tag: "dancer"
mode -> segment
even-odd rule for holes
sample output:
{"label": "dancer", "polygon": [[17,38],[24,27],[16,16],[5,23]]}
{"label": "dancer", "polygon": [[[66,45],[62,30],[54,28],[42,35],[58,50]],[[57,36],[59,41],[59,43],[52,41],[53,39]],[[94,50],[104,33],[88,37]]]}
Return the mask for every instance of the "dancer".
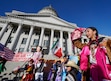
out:
{"label": "dancer", "polygon": [[83,72],[86,72],[88,69],[89,66],[90,70],[90,80],[95,81],[103,81],[103,79],[110,79],[109,75],[107,74],[109,74],[106,64],[105,52],[103,48],[102,49],[98,42],[98,32],[96,28],[94,27],[88,27],[86,30],[86,36],[87,36],[89,40],[89,44],[83,48],[82,52],[81,53],[80,63],[80,67]]}
{"label": "dancer", "polygon": [[25,68],[25,72],[23,76],[21,81],[34,81],[34,63],[33,65],[34,60],[32,59],[30,59],[28,63],[27,65],[26,63],[24,70]]}
{"label": "dancer", "polygon": [[35,81],[44,81],[43,78],[44,71],[44,67],[46,67],[46,63],[44,59],[40,59],[36,66],[35,75]]}
{"label": "dancer", "polygon": [[33,61],[34,60],[35,67],[36,69],[36,65],[38,62],[42,57],[42,47],[41,46],[37,46],[36,49],[36,51],[32,57]]}
{"label": "dancer", "polygon": [[[77,28],[72,32],[71,37],[71,39],[74,47],[76,47],[82,51],[83,51],[83,47],[84,48],[88,45],[86,43],[82,43],[81,39],[82,37],[83,32],[84,34],[85,28]],[[82,81],[86,81],[87,78],[87,81],[89,81],[89,76],[87,75],[89,75],[87,71],[86,72],[82,71],[82,80]],[[78,59],[79,59],[81,55],[80,54],[76,54],[78,55]],[[79,61],[81,60],[78,60],[78,65],[80,65]],[[85,62],[84,61],[84,64],[82,63],[84,66]],[[83,58],[85,57],[83,56],[82,56]],[[78,75],[80,75],[81,76],[81,74]],[[81,78],[81,77],[78,77],[80,78]]]}

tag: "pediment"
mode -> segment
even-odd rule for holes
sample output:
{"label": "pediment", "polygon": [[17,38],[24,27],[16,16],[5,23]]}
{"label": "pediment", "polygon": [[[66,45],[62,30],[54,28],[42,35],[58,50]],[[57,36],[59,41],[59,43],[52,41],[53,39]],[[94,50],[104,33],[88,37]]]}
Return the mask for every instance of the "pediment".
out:
{"label": "pediment", "polygon": [[21,18],[35,20],[40,21],[45,23],[46,22],[47,23],[59,25],[65,26],[69,27],[67,26],[72,27],[77,27],[77,25],[73,23],[68,22],[58,17],[54,16],[50,14],[45,15],[47,14],[43,15],[44,14],[41,15],[33,13],[26,13],[14,10],[13,9],[12,13],[6,13],[6,15],[15,16],[17,16],[19,18],[20,17]]}
{"label": "pediment", "polygon": [[27,17],[29,16],[26,17],[25,15],[25,18],[29,19],[42,21],[45,22],[59,25],[68,26],[76,26],[76,24],[73,24],[66,21],[62,19],[55,17],[50,16],[40,17],[35,17],[31,16],[33,17]]}

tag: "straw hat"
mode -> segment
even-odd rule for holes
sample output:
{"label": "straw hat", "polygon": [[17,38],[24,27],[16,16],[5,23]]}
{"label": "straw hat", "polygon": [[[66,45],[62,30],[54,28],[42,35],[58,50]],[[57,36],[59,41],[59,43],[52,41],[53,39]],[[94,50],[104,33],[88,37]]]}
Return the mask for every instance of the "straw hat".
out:
{"label": "straw hat", "polygon": [[76,68],[78,70],[79,70],[79,66],[74,62],[72,61],[68,61],[68,63],[64,65],[67,66],[68,66]]}

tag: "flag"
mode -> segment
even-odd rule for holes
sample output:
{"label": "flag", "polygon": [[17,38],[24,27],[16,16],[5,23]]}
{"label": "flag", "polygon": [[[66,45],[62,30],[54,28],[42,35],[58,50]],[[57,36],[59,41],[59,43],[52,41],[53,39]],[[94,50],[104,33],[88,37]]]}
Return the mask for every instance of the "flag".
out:
{"label": "flag", "polygon": [[0,57],[7,59],[5,60],[11,61],[13,59],[14,53],[13,51],[6,47],[2,44],[0,42]]}
{"label": "flag", "polygon": [[57,41],[53,44],[52,49],[53,54],[60,58],[62,55],[62,48],[60,46],[60,42],[58,38]]}

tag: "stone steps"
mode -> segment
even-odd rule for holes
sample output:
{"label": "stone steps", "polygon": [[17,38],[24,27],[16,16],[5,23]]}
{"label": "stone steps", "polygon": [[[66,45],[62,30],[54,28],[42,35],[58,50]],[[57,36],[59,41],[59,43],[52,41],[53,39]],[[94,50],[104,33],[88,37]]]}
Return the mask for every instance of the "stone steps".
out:
{"label": "stone steps", "polygon": [[[0,81],[2,81],[2,80],[4,81],[7,81],[7,78],[8,80],[13,80],[14,79],[14,77],[22,76],[23,72],[20,73],[20,75],[19,74],[16,75],[16,74],[14,74],[12,72],[14,68],[15,68],[17,67],[20,66],[20,67],[24,67],[25,64],[25,62],[12,62],[12,61],[8,61],[6,62],[5,67],[6,67],[6,70],[0,74]],[[4,79],[4,80],[3,80]]]}

